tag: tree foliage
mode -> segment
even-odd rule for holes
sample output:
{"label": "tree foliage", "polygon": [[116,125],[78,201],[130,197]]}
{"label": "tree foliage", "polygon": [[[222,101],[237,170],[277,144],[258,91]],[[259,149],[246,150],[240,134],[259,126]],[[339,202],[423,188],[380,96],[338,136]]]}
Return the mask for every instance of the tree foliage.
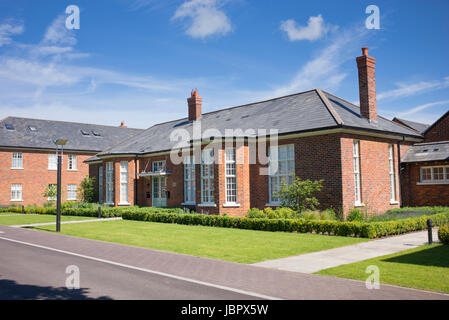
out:
{"label": "tree foliage", "polygon": [[83,202],[87,202],[90,203],[95,202],[96,194],[94,186],[95,181],[95,177],[89,178],[91,177],[86,176],[81,182],[78,189],[79,200]]}
{"label": "tree foliage", "polygon": [[314,195],[322,189],[322,185],[324,180],[313,181],[308,179],[306,180],[302,180],[298,177],[294,177],[293,183],[289,185],[284,181],[281,184],[278,194],[281,201],[282,206],[289,207],[297,211],[302,212],[306,210],[315,210],[319,206],[319,202]]}

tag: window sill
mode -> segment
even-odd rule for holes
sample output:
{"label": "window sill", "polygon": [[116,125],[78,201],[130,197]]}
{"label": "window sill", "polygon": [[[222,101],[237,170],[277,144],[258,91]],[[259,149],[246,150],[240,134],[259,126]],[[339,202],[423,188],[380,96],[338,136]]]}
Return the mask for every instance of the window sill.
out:
{"label": "window sill", "polygon": [[67,169],[67,171],[72,172],[76,172],[79,170],[75,169]]}
{"label": "window sill", "polygon": [[24,168],[11,168],[11,170],[24,170]]}
{"label": "window sill", "polygon": [[10,202],[23,202],[24,200],[23,199],[19,200],[12,200],[11,198]]}
{"label": "window sill", "polygon": [[236,203],[225,203],[221,206],[223,206],[223,208],[236,208],[240,207],[240,204]]}
{"label": "window sill", "polygon": [[197,207],[216,207],[218,206],[214,203],[202,203],[197,205],[199,206]]}
{"label": "window sill", "polygon": [[399,203],[399,201],[390,201],[390,204],[393,205],[398,205]]}
{"label": "window sill", "polygon": [[102,204],[105,204],[103,205],[113,206],[114,204],[115,203],[110,203],[106,202]]}
{"label": "window sill", "polygon": [[48,169],[48,171],[57,171],[57,169]]}
{"label": "window sill", "polygon": [[184,202],[180,204],[183,206],[195,206],[196,204],[196,202]]}
{"label": "window sill", "polygon": [[417,182],[417,185],[448,185],[449,183],[449,181],[443,181],[439,182],[437,181],[433,181],[431,182]]}
{"label": "window sill", "polygon": [[127,203],[119,203],[116,205],[121,206],[129,206],[132,204],[125,202]]}
{"label": "window sill", "polygon": [[279,203],[268,203],[264,205],[267,207],[278,207],[282,205]]}
{"label": "window sill", "polygon": [[357,207],[365,207],[365,204],[361,203],[355,203],[354,206]]}

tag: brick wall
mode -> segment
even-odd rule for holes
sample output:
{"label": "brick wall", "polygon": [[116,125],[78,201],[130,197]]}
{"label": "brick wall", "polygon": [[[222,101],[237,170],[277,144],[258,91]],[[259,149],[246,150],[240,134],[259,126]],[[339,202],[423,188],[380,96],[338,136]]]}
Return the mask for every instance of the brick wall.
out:
{"label": "brick wall", "polygon": [[[389,209],[399,206],[400,200],[398,145],[396,141],[369,137],[344,134],[330,134],[325,135],[279,140],[279,145],[293,144],[295,155],[295,174],[302,179],[324,180],[322,191],[317,196],[322,209],[332,207],[338,210],[342,210],[346,213],[354,207],[355,203],[353,155],[353,139],[360,139],[361,173],[361,186],[362,202],[367,210],[371,213],[382,213]],[[200,212],[215,214],[244,215],[249,208],[257,207],[261,209],[265,208],[269,200],[268,176],[260,174],[260,169],[268,166],[261,164],[249,164],[250,151],[248,145],[238,147],[236,157],[244,159],[244,163],[237,164],[237,181],[238,207],[230,207],[226,206],[224,146],[217,147],[216,160],[220,157],[221,162],[214,165],[214,172],[215,206],[204,207],[200,206],[192,207]],[[184,172],[182,164],[176,165],[171,162],[170,154],[142,158],[138,159],[139,172],[144,170],[151,171],[153,161],[166,160],[166,169],[172,172],[167,176],[166,190],[168,191],[167,206],[172,207],[180,207],[184,201]],[[141,206],[152,206],[152,177],[138,179],[137,204]],[[390,143],[394,146],[395,173],[396,181],[395,185],[397,203],[390,203],[390,185],[388,163],[388,147]],[[129,158],[129,203],[134,205],[133,194],[134,190],[133,186],[134,160]],[[200,165],[196,164],[196,205],[201,204],[201,188]],[[119,199],[119,162],[126,158],[108,159],[115,162],[115,198]],[[401,146],[401,154],[405,154],[406,146]],[[119,204],[116,199],[115,205]]]}
{"label": "brick wall", "polygon": [[406,164],[403,175],[404,201],[403,206],[449,206],[449,185],[445,184],[438,184],[420,185],[420,167],[444,165],[449,165],[449,161],[443,161],[439,162],[427,162]]}
{"label": "brick wall", "polygon": [[[353,151],[353,139],[360,140],[360,160],[361,182],[361,201],[363,205],[362,209],[370,213],[380,214],[392,208],[399,207],[400,200],[398,147],[396,141],[346,134],[341,136],[342,168],[342,175],[343,205],[343,209],[345,213],[355,207],[355,187],[354,174]],[[390,194],[391,190],[390,185],[388,160],[389,144],[393,144],[394,148],[395,172],[396,181],[395,185],[397,202],[391,202]]]}
{"label": "brick wall", "polygon": [[[18,149],[16,150],[0,150],[0,205],[44,205],[47,200],[42,194],[48,184],[57,184],[57,170],[48,170],[48,154],[56,151],[31,151]],[[74,184],[79,185],[83,178],[89,174],[89,167],[83,161],[92,156],[92,154],[82,154],[78,153],[64,152],[62,168],[62,199],[64,202],[67,198],[67,184]],[[12,163],[12,152],[23,152],[23,170],[17,169],[11,169]],[[17,202],[11,200],[11,184],[22,184],[22,195],[23,201]],[[68,154],[77,154],[77,171],[71,171],[67,169],[68,159]]]}
{"label": "brick wall", "polygon": [[447,141],[449,141],[449,112],[448,112],[441,118],[426,132],[425,137],[425,142]]}

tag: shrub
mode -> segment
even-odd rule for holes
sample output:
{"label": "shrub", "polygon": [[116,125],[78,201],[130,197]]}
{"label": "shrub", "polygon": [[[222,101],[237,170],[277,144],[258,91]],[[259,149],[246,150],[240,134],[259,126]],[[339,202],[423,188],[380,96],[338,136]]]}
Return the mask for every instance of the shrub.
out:
{"label": "shrub", "polygon": [[438,237],[441,242],[446,245],[449,245],[449,225],[443,225],[442,227],[441,225],[438,231]]}
{"label": "shrub", "polygon": [[296,211],[302,212],[307,209],[314,210],[319,206],[319,202],[313,195],[318,192],[322,189],[323,180],[316,181],[308,180],[302,180],[298,177],[294,177],[293,183],[289,185],[284,181],[281,185],[278,194],[281,200],[282,206],[289,207]]}
{"label": "shrub", "polygon": [[95,177],[90,178],[89,176],[86,176],[81,182],[78,188],[78,191],[79,199],[83,202],[91,203],[95,201],[96,195],[95,189],[94,186],[95,181]]}
{"label": "shrub", "polygon": [[358,222],[364,221],[364,216],[361,210],[357,208],[353,208],[348,214],[347,219],[347,221],[351,221],[349,222],[356,221],[360,221]]}

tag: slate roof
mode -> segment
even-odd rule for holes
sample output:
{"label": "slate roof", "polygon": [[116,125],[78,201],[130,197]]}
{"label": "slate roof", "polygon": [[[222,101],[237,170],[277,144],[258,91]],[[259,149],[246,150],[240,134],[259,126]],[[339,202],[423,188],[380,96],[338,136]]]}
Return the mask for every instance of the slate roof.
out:
{"label": "slate roof", "polygon": [[434,161],[449,161],[449,141],[443,141],[441,142],[421,143],[415,144],[411,147],[403,157],[402,162],[407,163],[413,162]]}
{"label": "slate roof", "polygon": [[[69,140],[63,149],[76,151],[99,152],[103,150],[143,131],[142,129],[138,129],[79,123],[58,121],[33,119],[16,117],[8,117],[0,121],[0,147],[28,148],[45,149],[55,149],[54,141],[57,137]],[[5,126],[12,126],[15,130],[8,130]],[[88,135],[82,135],[82,130],[90,134]]]}
{"label": "slate roof", "polygon": [[[222,137],[226,136],[226,129],[240,129],[244,132],[248,129],[278,129],[280,135],[290,133],[304,132],[336,128],[353,128],[386,133],[385,132],[417,138],[423,138],[420,134],[412,130],[379,116],[377,124],[361,116],[359,107],[333,95],[318,89],[312,90],[278,98],[220,110],[203,114],[200,118],[202,132],[211,129],[217,129],[222,133]],[[98,156],[126,154],[144,154],[171,150],[177,143],[169,140],[171,132],[176,129],[184,129],[192,136],[193,122],[185,118],[154,125],[137,135],[121,143],[98,154]],[[254,138],[254,134],[232,135],[238,137],[246,136]]]}
{"label": "slate roof", "polygon": [[395,117],[393,120],[394,122],[395,120],[412,129],[417,131],[418,132],[423,133],[425,130],[431,126],[428,124],[421,123],[408,120]]}

